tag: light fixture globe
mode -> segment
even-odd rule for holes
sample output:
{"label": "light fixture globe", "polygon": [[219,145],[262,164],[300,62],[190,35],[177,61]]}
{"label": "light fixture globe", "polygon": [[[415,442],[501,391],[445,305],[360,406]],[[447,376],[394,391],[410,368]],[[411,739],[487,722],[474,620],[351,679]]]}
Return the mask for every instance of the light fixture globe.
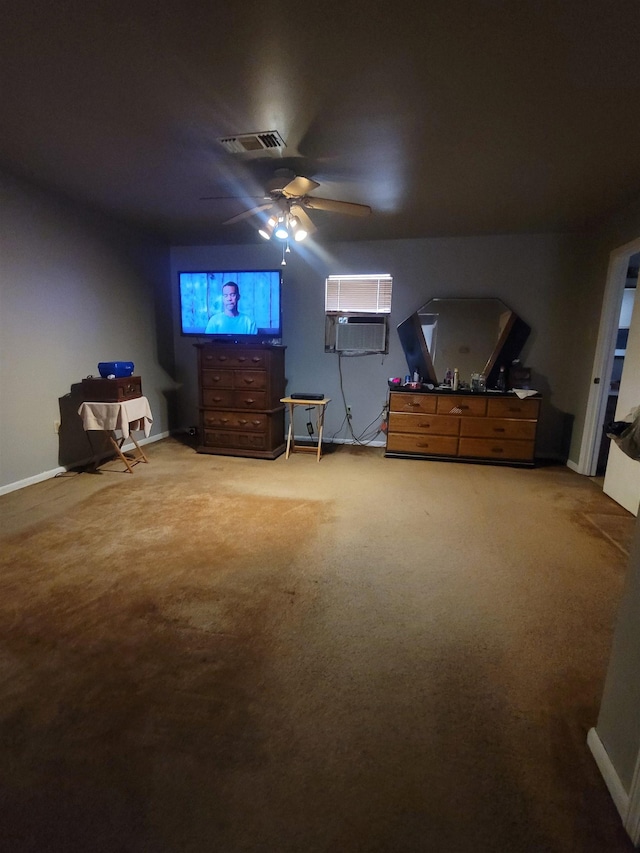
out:
{"label": "light fixture globe", "polygon": [[286,221],[284,217],[281,217],[279,220],[274,232],[275,237],[281,240],[285,240],[289,238],[289,233]]}
{"label": "light fixture globe", "polygon": [[267,221],[264,226],[258,229],[258,234],[266,240],[270,240],[273,234],[274,228],[277,221],[275,217],[271,216]]}

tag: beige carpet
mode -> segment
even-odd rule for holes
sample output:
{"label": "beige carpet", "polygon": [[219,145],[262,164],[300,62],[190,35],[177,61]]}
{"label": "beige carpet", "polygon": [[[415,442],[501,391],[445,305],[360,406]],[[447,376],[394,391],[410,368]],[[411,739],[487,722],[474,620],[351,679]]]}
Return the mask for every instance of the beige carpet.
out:
{"label": "beige carpet", "polygon": [[274,462],[203,456],[173,439],[148,446],[149,462],[128,475],[114,462],[95,473],[64,476],[0,498],[2,541],[0,585],[0,850],[130,853],[257,853],[543,851],[597,853],[632,849],[586,745],[587,730],[596,721],[615,616],[625,574],[625,544],[635,521],[589,481],[560,466],[531,470],[385,459],[381,450],[340,448],[320,461],[304,453]]}

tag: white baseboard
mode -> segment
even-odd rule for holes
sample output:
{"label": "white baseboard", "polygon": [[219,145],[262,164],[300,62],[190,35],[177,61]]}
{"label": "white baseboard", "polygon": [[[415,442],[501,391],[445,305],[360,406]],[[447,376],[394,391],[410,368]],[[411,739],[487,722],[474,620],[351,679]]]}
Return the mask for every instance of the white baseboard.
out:
{"label": "white baseboard", "polygon": [[626,824],[629,810],[629,796],[622,783],[595,729],[591,728],[588,733],[587,744],[594,758],[615,805],[621,817],[623,824]]}
{"label": "white baseboard", "polygon": [[577,473],[581,473],[579,469],[579,465],[571,460],[567,460],[566,465],[569,468]]}
{"label": "white baseboard", "polygon": [[[70,469],[63,467],[57,467],[57,468],[42,472],[36,475],[0,487],[0,496],[55,477],[65,472]],[[168,431],[144,438],[138,441],[138,445],[144,445],[156,442],[162,439],[169,437],[170,433]],[[90,456],[85,459],[77,461],[72,467],[74,468],[88,465],[95,461],[95,456]],[[132,442],[125,442],[122,450],[130,450],[136,448]],[[107,458],[106,454],[103,458]]]}

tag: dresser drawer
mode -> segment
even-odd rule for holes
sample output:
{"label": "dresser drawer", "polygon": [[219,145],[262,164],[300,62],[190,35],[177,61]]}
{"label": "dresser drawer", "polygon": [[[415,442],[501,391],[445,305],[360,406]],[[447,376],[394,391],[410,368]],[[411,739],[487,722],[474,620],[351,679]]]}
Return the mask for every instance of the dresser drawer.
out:
{"label": "dresser drawer", "polygon": [[460,419],[460,435],[466,437],[493,437],[534,441],[536,432],[536,422],[517,418],[511,419],[486,417],[488,418],[472,418]]}
{"label": "dresser drawer", "polygon": [[390,394],[390,412],[420,413],[431,414],[436,413],[436,398],[425,394],[412,394],[400,392]]}
{"label": "dresser drawer", "polygon": [[511,418],[519,418],[537,420],[539,413],[539,407],[540,401],[537,399],[520,399],[516,397],[512,399],[502,398],[489,399],[487,413],[488,417]]}
{"label": "dresser drawer", "polygon": [[484,416],[486,413],[487,400],[483,397],[443,395],[437,397],[437,413],[455,415],[465,417],[472,416]]}
{"label": "dresser drawer", "polygon": [[223,388],[209,389],[202,387],[202,405],[206,408],[232,408],[234,403],[234,394],[233,390]]}
{"label": "dresser drawer", "polygon": [[233,392],[231,407],[246,410],[262,410],[267,409],[267,394],[263,391],[243,390],[238,390]]}
{"label": "dresser drawer", "polygon": [[448,436],[458,435],[459,430],[460,418],[452,416],[444,416],[424,414],[414,414],[391,412],[389,416],[389,428],[390,432],[433,434]]}
{"label": "dresser drawer", "polygon": [[388,435],[386,448],[388,452],[425,454],[430,455],[456,456],[458,448],[458,436],[428,435],[430,434],[421,435],[410,433],[397,433]]}
{"label": "dresser drawer", "polygon": [[459,446],[459,456],[487,459],[502,459],[514,461],[532,461],[534,457],[534,441],[509,440],[498,438],[492,439],[460,437]]}
{"label": "dresser drawer", "polygon": [[267,450],[267,437],[265,433],[238,432],[229,431],[204,429],[204,446],[207,448],[218,448],[222,450],[227,450],[232,449],[262,451]]}
{"label": "dresser drawer", "polygon": [[203,350],[201,354],[201,365],[204,370],[210,367],[238,367],[252,369],[266,368],[267,363],[268,353],[257,350],[235,350],[232,348],[214,348],[216,349]]}
{"label": "dresser drawer", "polygon": [[231,409],[235,408],[245,410],[256,410],[267,409],[267,396],[265,391],[241,390],[237,391],[222,388],[212,389],[202,388],[202,404],[205,409]]}
{"label": "dresser drawer", "polygon": [[214,370],[212,369],[202,370],[202,388],[233,388],[233,370],[229,369],[222,369]]}
{"label": "dresser drawer", "polygon": [[257,412],[254,414],[245,414],[241,412],[231,411],[205,411],[203,414],[203,423],[205,430],[210,429],[236,430],[257,431],[264,431],[267,426],[267,415],[263,413]]}
{"label": "dresser drawer", "polygon": [[233,378],[234,389],[246,389],[265,390],[267,382],[267,375],[265,371],[248,370],[242,371],[235,370]]}

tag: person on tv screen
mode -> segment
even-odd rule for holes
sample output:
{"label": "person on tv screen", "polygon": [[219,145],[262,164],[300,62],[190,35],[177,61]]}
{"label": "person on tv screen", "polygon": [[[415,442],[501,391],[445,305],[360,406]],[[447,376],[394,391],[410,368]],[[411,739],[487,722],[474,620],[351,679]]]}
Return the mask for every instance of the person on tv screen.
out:
{"label": "person on tv screen", "polygon": [[257,327],[255,321],[246,314],[239,312],[238,305],[240,298],[240,292],[237,282],[229,281],[222,286],[222,298],[223,310],[211,316],[205,330],[205,334],[228,334],[251,335],[257,334]]}

